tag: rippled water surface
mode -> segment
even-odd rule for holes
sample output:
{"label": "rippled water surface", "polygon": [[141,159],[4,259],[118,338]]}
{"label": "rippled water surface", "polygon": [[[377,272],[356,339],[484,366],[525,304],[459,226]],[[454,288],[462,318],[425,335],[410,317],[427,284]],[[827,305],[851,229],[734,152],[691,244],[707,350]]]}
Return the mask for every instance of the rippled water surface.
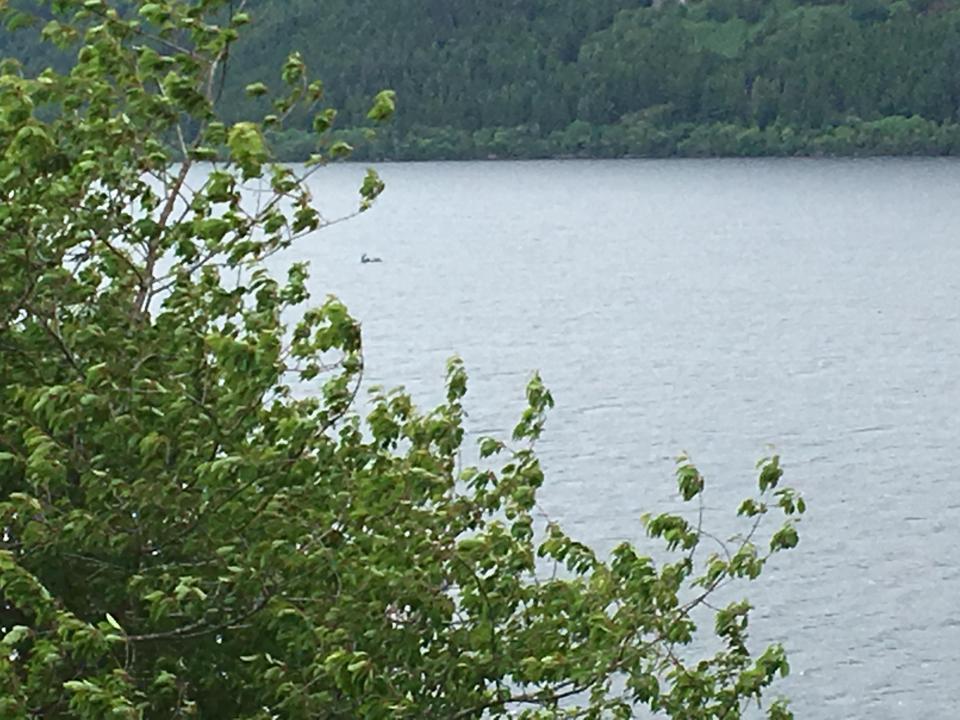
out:
{"label": "rippled water surface", "polygon": [[[369,383],[405,384],[424,405],[440,400],[445,358],[458,352],[471,370],[470,431],[506,432],[522,407],[522,387],[533,369],[541,370],[557,401],[541,451],[548,474],[542,505],[576,535],[604,550],[623,539],[642,539],[639,515],[674,502],[673,455],[687,449],[708,477],[710,506],[720,518],[752,489],[754,461],[774,448],[783,456],[788,480],[810,499],[799,550],[779,560],[763,587],[751,595],[760,608],[755,631],[763,638],[785,640],[794,675],[779,688],[792,696],[798,718],[952,718],[960,701],[960,478],[956,460],[960,436],[960,218],[960,164],[949,161],[846,161],[770,160],[396,164],[380,166],[389,189],[373,211],[304,241],[286,258],[311,259],[316,293],[337,293],[363,322]],[[318,175],[314,192],[335,215],[351,208],[363,168],[343,165]],[[362,252],[383,257],[383,264],[359,264]]]}

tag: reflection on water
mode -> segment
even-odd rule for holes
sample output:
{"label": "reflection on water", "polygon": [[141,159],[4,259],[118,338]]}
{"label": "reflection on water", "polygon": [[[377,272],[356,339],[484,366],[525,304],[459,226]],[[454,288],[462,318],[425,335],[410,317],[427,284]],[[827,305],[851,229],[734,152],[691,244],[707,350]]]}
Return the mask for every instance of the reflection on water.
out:
{"label": "reflection on water", "polygon": [[[638,515],[673,501],[672,456],[688,449],[708,477],[710,506],[724,512],[751,489],[754,461],[773,447],[784,456],[788,480],[806,493],[811,508],[797,553],[780,559],[755,601],[763,610],[755,626],[762,639],[785,639],[795,675],[781,687],[795,698],[796,715],[816,720],[939,717],[952,715],[960,666],[960,476],[956,464],[960,362],[960,226],[954,208],[960,189],[960,164],[950,161],[839,161],[773,160],[394,164],[380,167],[389,189],[374,211],[308,239],[285,257],[312,260],[315,294],[337,293],[364,323],[369,383],[405,384],[424,405],[441,400],[444,359],[460,353],[471,372],[470,431],[506,432],[520,410],[523,384],[539,368],[558,402],[540,450],[549,475],[542,504],[581,538],[601,548],[641,536]],[[364,168],[343,165],[317,177],[315,193],[334,214],[351,209]],[[361,253],[384,258],[383,264],[360,264]]]}

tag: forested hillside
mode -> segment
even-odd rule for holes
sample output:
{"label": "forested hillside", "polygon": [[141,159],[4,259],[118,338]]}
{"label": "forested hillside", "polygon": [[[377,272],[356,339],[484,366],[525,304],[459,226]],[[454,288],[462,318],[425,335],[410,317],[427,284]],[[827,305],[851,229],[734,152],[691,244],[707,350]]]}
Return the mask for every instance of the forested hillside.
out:
{"label": "forested hillside", "polygon": [[[234,119],[264,108],[267,100],[248,100],[243,87],[254,82],[277,85],[274,68],[295,47],[326,84],[330,104],[342,109],[336,125],[342,130],[361,125],[371,97],[382,88],[396,89],[400,109],[392,129],[358,146],[373,156],[401,158],[671,155],[854,154],[882,153],[937,154],[960,152],[960,0],[850,0],[846,2],[782,0],[692,0],[686,5],[667,0],[658,8],[644,0],[250,0],[254,29],[232,55],[221,103]],[[279,147],[288,157],[305,156],[313,143],[306,117],[293,117]]]}

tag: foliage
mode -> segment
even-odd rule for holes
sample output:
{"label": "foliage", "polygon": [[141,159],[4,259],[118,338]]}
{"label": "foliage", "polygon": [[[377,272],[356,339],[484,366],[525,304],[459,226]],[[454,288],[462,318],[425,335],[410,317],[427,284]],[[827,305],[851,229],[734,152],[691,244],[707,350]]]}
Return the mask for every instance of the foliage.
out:
{"label": "foliage", "polygon": [[[596,0],[587,5],[571,0],[536,0],[519,4],[421,0],[333,0],[320,4],[303,0],[258,0],[250,5],[257,20],[249,37],[240,41],[230,62],[236,81],[226,85],[222,103],[227,117],[240,120],[266,103],[249,103],[240,92],[245,83],[268,79],[265,74],[290,47],[271,38],[288,38],[331,85],[332,101],[344,108],[339,127],[359,126],[364,122],[367,98],[384,86],[394,88],[417,114],[402,114],[384,144],[364,145],[367,156],[411,159],[432,158],[659,155],[660,150],[628,141],[619,151],[599,140],[604,128],[616,128],[629,116],[658,107],[672,107],[655,128],[672,136],[676,153],[695,125],[711,136],[720,125],[764,129],[773,124],[812,139],[800,148],[762,143],[761,154],[866,154],[949,154],[953,148],[937,139],[941,127],[954,132],[960,117],[960,1],[908,2],[893,0],[777,0],[691,0],[683,6],[669,0],[656,9],[648,0]],[[854,117],[870,123],[893,117],[925,119],[934,129],[925,143],[864,143],[813,142]],[[568,132],[583,122],[596,128],[586,143],[568,143]],[[424,137],[422,128],[436,128],[457,141],[440,140],[438,132]],[[505,147],[486,138],[500,133],[513,144]],[[291,117],[294,126],[307,129],[307,117]],[[729,143],[719,137],[711,142],[726,153]],[[515,127],[530,131],[513,137]]]}
{"label": "foliage", "polygon": [[[628,717],[641,706],[673,718],[735,718],[789,668],[782,647],[748,644],[749,607],[735,582],[757,579],[772,554],[795,546],[803,499],[780,484],[782,470],[776,457],[762,463],[757,496],[741,505],[742,534],[719,545],[700,524],[705,480],[686,458],[677,467],[679,490],[693,512],[646,518],[646,531],[670,550],[660,562],[625,542],[605,561],[553,523],[540,523],[535,497],[545,478],[534,450],[553,398],[535,377],[510,445],[490,437],[480,442],[478,466],[461,468],[466,375],[459,361],[450,362],[445,403],[424,413],[401,391],[376,391],[364,422],[353,409],[363,371],[360,326],[335,298],[310,307],[306,267],[295,263],[280,281],[266,273],[263,259],[326,225],[305,184],[306,176],[350,150],[347,141],[330,136],[331,109],[297,53],[283,62],[267,117],[222,122],[214,111],[221,70],[248,16],[224,2],[59,0],[45,19],[44,37],[78,50],[72,67],[33,74],[8,61],[0,73],[0,692],[0,717],[20,718],[477,718],[518,712],[520,717]],[[316,132],[311,164],[301,172],[273,163],[270,139],[295,113],[309,113]],[[371,171],[360,190],[359,211],[369,207],[384,186]],[[373,101],[371,116],[382,121],[393,111],[395,96],[384,92]],[[30,19],[2,2],[0,12],[10,28]],[[763,519],[785,516],[762,543]],[[771,718],[790,717],[783,702],[768,707]]]}
{"label": "foliage", "polygon": [[[516,159],[562,157],[595,158],[646,157],[874,156],[879,155],[952,155],[960,152],[960,123],[941,124],[921,118],[893,115],[871,121],[852,116],[837,124],[806,130],[777,122],[761,126],[719,122],[703,124],[684,123],[672,124],[633,113],[614,125],[595,125],[579,121],[543,137],[538,127],[488,128],[470,132],[451,127],[415,126],[409,134],[383,130],[372,136],[364,129],[334,131],[331,135],[355,146],[354,159],[397,157],[409,160],[486,159]],[[295,128],[272,135],[274,151],[279,159],[295,161],[311,151],[313,135]]]}
{"label": "foliage", "polygon": [[[368,124],[369,99],[383,87],[392,87],[417,113],[401,114],[382,141],[360,145],[365,158],[419,159],[505,157],[663,155],[663,142],[598,141],[606,131],[617,135],[625,119],[655,108],[671,107],[656,123],[656,131],[672,136],[671,150],[681,155],[694,126],[699,128],[690,143],[697,153],[720,126],[765,130],[773,124],[811,138],[802,145],[760,143],[760,154],[880,154],[950,154],[954,148],[936,138],[942,128],[955,133],[960,116],[960,0],[690,0],[685,4],[644,0],[530,0],[514,3],[455,0],[324,0],[247,0],[252,25],[224,60],[230,71],[216,96],[218,111],[229,122],[256,118],[272,111],[268,92],[276,83],[272,72],[295,47],[329,84],[331,104],[342,109],[335,126],[350,133]],[[937,129],[922,143],[845,145],[827,137],[851,116],[875,123],[884,118],[917,116]],[[22,33],[0,35],[0,47],[40,68],[38,62],[64,68],[69,54],[51,55]],[[295,134],[313,132],[314,115],[295,108],[285,123],[288,133],[276,150],[283,159],[302,161],[310,155]],[[585,122],[594,128],[588,143],[569,143],[567,134]],[[726,151],[731,144],[721,134],[706,144]]]}

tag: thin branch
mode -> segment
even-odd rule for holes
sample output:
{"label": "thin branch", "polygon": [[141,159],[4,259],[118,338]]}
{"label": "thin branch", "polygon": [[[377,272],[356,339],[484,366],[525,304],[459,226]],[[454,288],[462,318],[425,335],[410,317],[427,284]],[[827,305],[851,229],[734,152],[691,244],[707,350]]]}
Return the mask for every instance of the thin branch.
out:
{"label": "thin branch", "polygon": [[84,377],[84,373],[75,357],[63,338],[49,323],[47,318],[42,315],[34,308],[25,304],[24,309],[33,314],[41,326],[45,331],[55,342],[68,363],[76,372],[82,380]]}
{"label": "thin branch", "polygon": [[248,620],[265,608],[272,596],[270,592],[264,592],[254,606],[241,615],[226,622],[213,626],[208,625],[204,620],[170,631],[137,635],[127,635],[126,640],[133,642],[146,642],[189,639],[217,633],[232,629]]}
{"label": "thin branch", "polygon": [[[151,295],[151,290],[155,281],[154,274],[160,246],[160,240],[156,240],[149,245],[144,272],[144,279],[134,305],[141,314],[145,313],[147,308],[146,304]],[[174,208],[179,192],[185,181],[188,173],[192,166],[192,162],[186,155],[178,174],[174,181],[172,189],[168,191],[166,202],[158,219],[158,224],[162,232],[165,227]],[[178,133],[182,142],[182,134],[178,125]]]}

